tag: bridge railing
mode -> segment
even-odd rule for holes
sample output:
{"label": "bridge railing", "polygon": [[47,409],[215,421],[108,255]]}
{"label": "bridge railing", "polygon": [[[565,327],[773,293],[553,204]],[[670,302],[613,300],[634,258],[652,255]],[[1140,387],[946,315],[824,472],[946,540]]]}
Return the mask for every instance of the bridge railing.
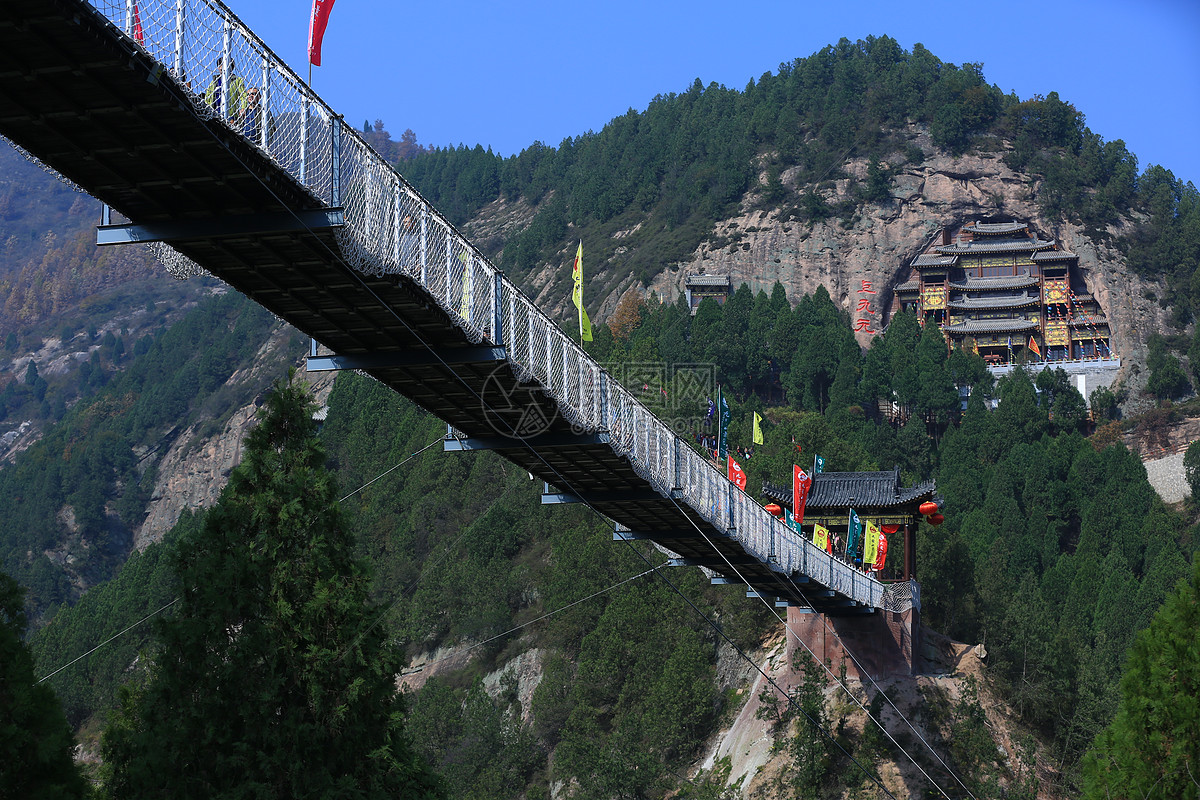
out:
{"label": "bridge railing", "polygon": [[520,379],[538,382],[557,401],[565,418],[584,432],[608,431],[614,451],[629,458],[636,472],[662,494],[687,504],[717,529],[737,539],[746,551],[787,575],[803,574],[846,596],[878,608],[883,601],[883,585],[828,554],[766,512],[595,362],[388,164],[220,1],[210,0],[88,0],[110,23],[163,65],[189,97],[199,117],[220,122],[245,137],[326,205],[344,207],[345,225],[336,231],[343,256],[353,268],[370,275],[404,275],[424,286],[471,341],[505,345],[509,362]]}

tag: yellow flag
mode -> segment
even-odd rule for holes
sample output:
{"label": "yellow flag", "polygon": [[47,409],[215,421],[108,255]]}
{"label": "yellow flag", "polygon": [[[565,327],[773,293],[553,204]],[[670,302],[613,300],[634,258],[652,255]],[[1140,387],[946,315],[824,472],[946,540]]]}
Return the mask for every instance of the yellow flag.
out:
{"label": "yellow flag", "polygon": [[864,565],[873,565],[877,557],[878,546],[880,534],[880,530],[874,522],[866,521],[866,534],[864,546],[864,556],[863,561]]}
{"label": "yellow flag", "polygon": [[762,419],[761,415],[754,411],[753,416],[753,431],[752,440],[754,444],[762,445],[764,442],[762,431],[760,425]]}
{"label": "yellow flag", "polygon": [[580,241],[575,258],[573,269],[573,285],[572,300],[579,313],[580,336],[582,341],[593,341],[591,324],[583,305],[582,250],[582,242]]}
{"label": "yellow flag", "polygon": [[814,525],[813,543],[822,550],[827,550],[829,545],[829,532],[827,528],[819,524]]}

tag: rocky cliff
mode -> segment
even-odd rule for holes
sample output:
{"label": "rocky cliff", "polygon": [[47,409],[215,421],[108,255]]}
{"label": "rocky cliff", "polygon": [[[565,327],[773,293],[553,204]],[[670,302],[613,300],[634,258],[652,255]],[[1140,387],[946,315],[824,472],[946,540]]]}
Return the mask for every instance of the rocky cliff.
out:
{"label": "rocky cliff", "polygon": [[[134,547],[139,550],[160,539],[178,520],[184,509],[198,510],[215,504],[233,469],[240,463],[243,439],[256,423],[256,411],[262,396],[260,391],[253,402],[234,410],[214,432],[212,419],[203,419],[185,429],[172,431],[162,444],[165,449],[157,463],[156,480],[145,519],[133,532]],[[230,387],[251,386],[264,388],[283,375],[288,365],[301,367],[302,354],[288,351],[288,344],[294,340],[295,330],[280,323],[259,350],[252,364],[231,374],[225,385]],[[333,383],[334,373],[308,373],[300,373],[314,388],[318,405],[323,406]],[[153,458],[155,453],[146,452],[143,457]]]}
{"label": "rocky cliff", "polygon": [[[1146,339],[1152,332],[1169,333],[1168,313],[1155,301],[1164,294],[1163,286],[1132,275],[1111,238],[1126,232],[1129,222],[1109,230],[1106,241],[1091,237],[1078,224],[1044,217],[1037,204],[1041,181],[1010,169],[1002,160],[1008,146],[995,140],[991,151],[954,157],[935,148],[926,132],[914,126],[908,130],[909,141],[927,155],[921,164],[908,163],[897,154],[889,199],[862,207],[852,220],[831,218],[812,224],[785,220],[783,208],[763,208],[755,192],[744,197],[739,215],[716,223],[709,238],[685,262],[666,264],[648,286],[635,285],[633,277],[623,277],[591,314],[597,323],[613,312],[620,297],[631,288],[669,300],[679,297],[686,275],[702,273],[731,276],[735,287],[745,282],[755,290],[769,290],[778,279],[793,299],[824,285],[836,304],[853,314],[861,296],[871,300],[870,327],[855,333],[864,348],[885,325],[894,287],[908,278],[910,261],[927,246],[937,230],[982,218],[1010,218],[1027,222],[1036,230],[1079,256],[1079,268],[1089,291],[1098,299],[1109,320],[1114,351],[1123,359],[1119,380],[1129,391],[1128,412],[1149,404],[1139,395],[1146,382]],[[496,235],[529,218],[527,208],[496,203],[486,207],[468,227]],[[570,256],[565,250],[559,263],[549,264],[530,277],[530,287],[543,307],[566,312],[567,298],[555,296],[553,278]],[[822,183],[818,191],[831,206],[846,198],[853,185],[850,177]],[[868,175],[865,158],[848,162],[844,171],[860,181]],[[796,168],[781,174],[782,185],[798,195],[808,188],[797,184]],[[874,295],[860,294],[865,282]]]}

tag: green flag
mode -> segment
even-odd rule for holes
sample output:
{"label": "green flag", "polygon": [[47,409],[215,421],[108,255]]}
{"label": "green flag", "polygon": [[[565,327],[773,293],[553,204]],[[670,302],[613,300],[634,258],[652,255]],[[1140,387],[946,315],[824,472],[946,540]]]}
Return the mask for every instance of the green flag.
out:
{"label": "green flag", "polygon": [[761,415],[754,411],[753,416],[753,433],[752,440],[754,444],[760,445],[764,444],[764,440],[760,424],[761,424],[762,419]]}

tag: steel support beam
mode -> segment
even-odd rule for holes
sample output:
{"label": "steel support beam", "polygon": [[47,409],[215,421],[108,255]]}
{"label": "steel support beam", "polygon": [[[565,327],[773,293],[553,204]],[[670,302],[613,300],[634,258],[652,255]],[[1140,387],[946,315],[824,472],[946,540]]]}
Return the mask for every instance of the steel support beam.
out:
{"label": "steel support beam", "polygon": [[306,370],[312,372],[360,369],[364,370],[400,367],[421,367],[486,363],[498,363],[505,360],[505,349],[501,347],[461,347],[457,348],[427,349],[407,351],[387,351],[355,355],[308,356],[306,360]]}
{"label": "steel support beam", "polygon": [[613,532],[613,541],[628,541],[649,540],[653,541],[695,539],[702,538],[694,529],[674,529],[660,531],[634,531],[618,530]]}
{"label": "steel support beam", "polygon": [[756,558],[749,556],[731,556],[727,559],[714,556],[701,558],[689,557],[673,558],[668,561],[668,565],[674,567],[703,567],[713,569],[720,569],[730,565],[737,566],[743,566],[758,565],[762,563]]}
{"label": "steel support beam", "polygon": [[525,449],[574,448],[592,445],[608,445],[610,436],[606,433],[582,434],[558,433],[544,433],[525,437],[492,436],[488,437],[466,437],[460,438],[448,435],[444,441],[444,452],[480,450]]}
{"label": "steel support beam", "polygon": [[542,505],[578,503],[586,503],[592,505],[611,503],[662,501],[664,497],[651,490],[629,490],[627,491],[605,491],[589,492],[585,499],[571,492],[545,492],[542,496]]}
{"label": "steel support beam", "polygon": [[162,241],[166,242],[226,238],[279,233],[323,230],[344,226],[343,208],[326,208],[317,210],[225,216],[199,220],[182,220],[140,224],[102,225],[97,227],[97,245],[101,246]]}

